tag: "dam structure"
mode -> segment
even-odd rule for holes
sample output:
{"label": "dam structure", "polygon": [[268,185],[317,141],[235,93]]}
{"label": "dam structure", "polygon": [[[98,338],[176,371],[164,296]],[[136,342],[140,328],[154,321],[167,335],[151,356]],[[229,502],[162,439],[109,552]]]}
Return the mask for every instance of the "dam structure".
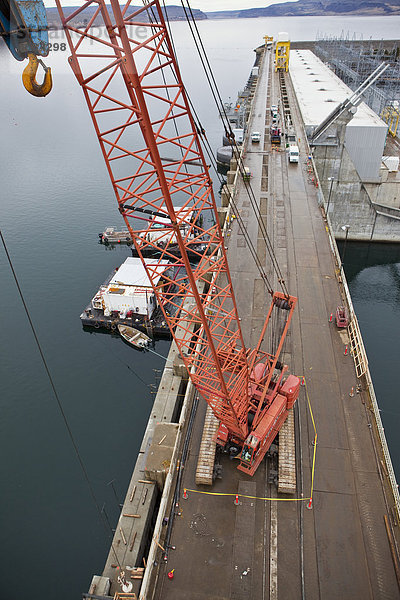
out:
{"label": "dam structure", "polygon": [[[291,51],[291,77],[306,134],[309,139],[318,176],[328,203],[327,209],[335,237],[339,239],[345,236],[341,227],[348,226],[348,239],[364,241],[400,242],[400,183],[398,149],[393,143],[387,144],[388,126],[364,101],[336,116],[331,112],[354,94],[324,63],[308,49]],[[318,132],[318,126],[326,121],[324,132]],[[396,156],[388,156],[386,146],[390,152],[396,151]]]}
{"label": "dam structure", "polygon": [[[103,572],[94,576],[85,598],[160,600],[202,599],[267,600],[290,599],[399,598],[400,505],[398,488],[385,437],[365,351],[335,238],[393,240],[400,234],[394,196],[397,172],[385,172],[382,162],[386,137],[385,124],[367,109],[360,108],[359,132],[350,131],[354,113],[348,109],[329,122],[319,143],[313,137],[320,123],[332,116],[335,106],[342,104],[347,93],[329,74],[327,68],[309,50],[291,50],[288,70],[275,68],[274,45],[269,41],[257,51],[257,76],[252,75],[253,95],[246,115],[243,143],[233,156],[222,193],[219,215],[246,347],[255,347],[270,303],[270,295],[252,254],[249,239],[255,249],[258,262],[276,287],[278,283],[271,259],[271,247],[289,291],[299,298],[281,358],[302,381],[298,400],[267,455],[252,478],[237,469],[237,459],[216,452],[216,434],[219,424],[192,383],[173,341]],[[306,98],[304,78],[326,79],[320,97]],[[271,128],[278,126],[271,106],[278,106],[281,144],[271,143]],[[337,328],[334,316],[338,306],[345,307],[349,326]],[[375,151],[362,154],[358,150],[362,136],[372,140]],[[289,148],[298,147],[298,161],[289,162]],[[183,321],[179,325],[187,332],[190,326]],[[320,102],[330,108],[320,113]]]}

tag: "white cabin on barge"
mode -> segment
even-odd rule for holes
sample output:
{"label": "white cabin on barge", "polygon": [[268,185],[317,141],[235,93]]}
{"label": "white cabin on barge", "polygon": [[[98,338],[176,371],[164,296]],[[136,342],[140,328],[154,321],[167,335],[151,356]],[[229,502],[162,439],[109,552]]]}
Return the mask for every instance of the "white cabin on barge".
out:
{"label": "white cabin on barge", "polygon": [[[105,316],[110,316],[117,313],[122,319],[136,315],[144,316],[150,319],[156,307],[156,300],[151,283],[140,258],[128,257],[122,265],[117,270],[107,285],[102,286],[92,300],[92,308],[103,311]],[[149,268],[155,268],[158,264],[158,272],[155,281],[157,285],[163,273],[169,266],[168,261],[161,261],[161,265],[156,259],[146,259],[145,262]]]}

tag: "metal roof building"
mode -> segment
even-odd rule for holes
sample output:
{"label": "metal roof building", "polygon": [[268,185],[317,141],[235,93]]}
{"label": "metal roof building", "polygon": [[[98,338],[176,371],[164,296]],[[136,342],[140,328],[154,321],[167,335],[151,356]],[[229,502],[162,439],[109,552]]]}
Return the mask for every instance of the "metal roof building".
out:
{"label": "metal roof building", "polygon": [[[121,285],[153,288],[152,287],[151,282],[148,276],[140,258],[134,257],[128,257],[116,272],[110,281],[110,285]],[[146,266],[153,271],[158,271],[157,278],[155,281],[157,284],[163,272],[168,268],[169,264],[166,260],[159,261],[156,259],[145,259]]]}
{"label": "metal roof building", "polygon": [[[289,70],[306,130],[307,136],[311,135],[315,128],[344,100],[353,94],[353,91],[340,80],[324,63],[309,50],[291,50],[290,55]],[[365,182],[372,182],[379,181],[379,174],[387,133],[387,125],[365,103],[361,103],[352,119],[346,126],[345,145],[361,180]]]}

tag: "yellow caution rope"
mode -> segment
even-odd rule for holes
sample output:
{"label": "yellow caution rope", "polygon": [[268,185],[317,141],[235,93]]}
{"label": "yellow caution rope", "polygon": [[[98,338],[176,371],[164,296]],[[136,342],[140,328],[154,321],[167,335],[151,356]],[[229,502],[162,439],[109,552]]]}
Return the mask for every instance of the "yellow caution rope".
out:
{"label": "yellow caution rope", "polygon": [[317,432],[314,417],[308,392],[305,377],[300,377],[304,383],[308,407],[311,418],[314,431],[314,440],[313,445],[314,445],[312,465],[311,476],[311,488],[309,497],[295,498],[283,498],[261,497],[234,493],[214,492],[209,492],[187,488],[184,488],[184,498],[187,499],[187,492],[213,496],[244,498],[258,500],[266,501],[289,502],[297,502],[308,501],[312,502],[313,491],[314,487],[314,478],[316,457],[317,441]]}

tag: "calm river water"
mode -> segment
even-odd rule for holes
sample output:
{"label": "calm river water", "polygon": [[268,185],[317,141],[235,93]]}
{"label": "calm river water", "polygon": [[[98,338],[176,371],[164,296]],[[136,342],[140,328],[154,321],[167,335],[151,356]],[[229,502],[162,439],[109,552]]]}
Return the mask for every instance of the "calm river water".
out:
{"label": "calm river water", "polygon": [[[149,385],[157,382],[154,370],[163,368],[162,358],[136,352],[109,335],[83,333],[79,319],[80,312],[110,271],[128,256],[126,247],[108,251],[97,243],[97,233],[109,225],[121,225],[108,178],[80,88],[67,65],[67,52],[54,52],[47,62],[54,68],[54,91],[45,99],[34,99],[24,91],[20,82],[21,65],[12,59],[2,43],[0,47],[0,153],[1,187],[0,222],[18,277],[61,401],[99,503],[106,510],[110,523],[115,523],[119,511],[110,480],[119,499],[124,497],[153,399]],[[0,501],[2,556],[0,568],[0,600],[22,600],[28,593],[31,600],[71,600],[87,590],[93,573],[101,573],[108,550],[110,534],[100,521],[43,368],[2,248],[0,252],[1,360],[0,478],[2,486]],[[398,363],[398,315],[400,304],[400,256],[398,248],[357,247],[348,243],[346,258],[351,288],[365,338],[395,466],[400,471],[399,443],[396,437],[400,410],[396,408],[395,374]],[[199,22],[199,26],[224,99],[235,99],[237,90],[245,84],[254,59],[253,48],[262,43],[262,36],[286,30],[293,40],[314,40],[318,31],[339,36],[341,32],[391,40],[399,34],[400,18],[328,18],[297,18]],[[173,28],[183,76],[214,149],[220,144],[222,131],[185,23],[174,23]],[[169,343],[157,342],[157,353],[167,355]]]}

